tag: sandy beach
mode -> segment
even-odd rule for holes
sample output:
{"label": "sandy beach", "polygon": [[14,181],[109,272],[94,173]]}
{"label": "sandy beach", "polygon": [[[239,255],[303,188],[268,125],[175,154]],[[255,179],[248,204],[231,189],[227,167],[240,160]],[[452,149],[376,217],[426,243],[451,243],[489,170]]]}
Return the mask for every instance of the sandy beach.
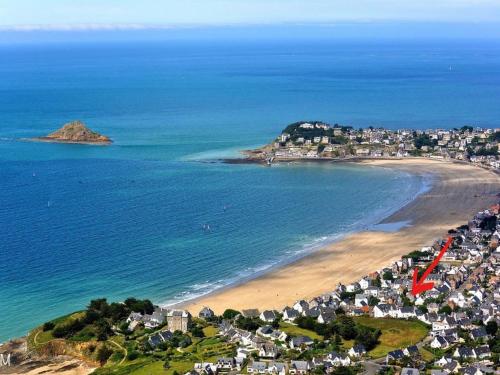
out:
{"label": "sandy beach", "polygon": [[431,245],[435,240],[444,237],[449,229],[464,224],[477,212],[488,207],[497,201],[496,195],[500,192],[500,177],[493,172],[467,164],[416,158],[396,160],[367,160],[360,163],[376,167],[398,168],[415,174],[433,174],[433,185],[429,190],[386,219],[381,223],[409,222],[410,225],[396,232],[368,231],[354,233],[299,260],[242,284],[220,290],[195,300],[189,301],[181,305],[196,315],[203,306],[209,306],[217,313],[221,313],[227,308],[243,309],[247,308],[270,309],[280,309],[302,298],[308,299],[333,290],[339,282],[346,283],[352,282],[369,273],[389,265],[403,255],[427,245]]}

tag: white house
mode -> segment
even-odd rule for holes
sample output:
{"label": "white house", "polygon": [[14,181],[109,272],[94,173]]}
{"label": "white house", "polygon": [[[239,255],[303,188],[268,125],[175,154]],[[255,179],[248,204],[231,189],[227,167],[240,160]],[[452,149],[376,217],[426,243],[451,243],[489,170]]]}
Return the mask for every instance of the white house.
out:
{"label": "white house", "polygon": [[368,297],[370,297],[366,294],[362,293],[360,294],[356,294],[355,297],[355,305],[356,307],[360,307],[367,306],[368,304]]}
{"label": "white house", "polygon": [[386,317],[390,315],[392,309],[391,305],[385,304],[377,304],[373,309],[373,314],[375,318],[379,318]]}
{"label": "white house", "polygon": [[260,315],[259,317],[262,321],[267,322],[273,322],[276,318],[277,317],[274,311],[270,310],[264,310]]}
{"label": "white house", "polygon": [[430,344],[431,348],[438,349],[444,349],[448,348],[450,344],[448,342],[444,337],[440,336],[436,336],[432,341]]}

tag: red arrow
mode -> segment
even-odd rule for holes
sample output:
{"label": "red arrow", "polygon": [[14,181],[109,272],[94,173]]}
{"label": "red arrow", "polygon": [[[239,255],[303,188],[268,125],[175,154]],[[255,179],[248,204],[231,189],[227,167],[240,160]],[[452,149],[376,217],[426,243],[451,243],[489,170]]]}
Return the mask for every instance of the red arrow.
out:
{"label": "red arrow", "polygon": [[414,269],[412,288],[412,293],[414,296],[425,291],[433,288],[434,284],[433,282],[424,282],[427,277],[437,265],[442,257],[450,246],[452,242],[452,237],[448,237],[447,241],[436,258],[433,261],[424,273],[419,281],[417,281],[418,275],[418,268]]}

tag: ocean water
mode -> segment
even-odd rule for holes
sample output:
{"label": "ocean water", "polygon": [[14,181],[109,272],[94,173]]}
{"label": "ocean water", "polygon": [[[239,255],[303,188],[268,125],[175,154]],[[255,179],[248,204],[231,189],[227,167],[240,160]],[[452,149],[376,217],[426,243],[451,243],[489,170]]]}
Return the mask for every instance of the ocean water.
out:
{"label": "ocean water", "polygon": [[[252,276],[278,264],[286,263],[349,231],[366,229],[413,198],[426,185],[422,178],[387,169],[339,164],[285,164],[269,168],[255,165],[231,165],[218,162],[220,157],[238,156],[238,150],[269,142],[288,122],[311,118],[357,126],[382,125],[389,127],[450,127],[468,124],[496,127],[500,116],[500,45],[488,43],[375,43],[293,42],[276,40],[271,42],[176,42],[95,44],[85,43],[0,46],[0,300],[0,341],[26,333],[30,328],[56,316],[82,308],[91,299],[104,296],[116,301],[132,295],[162,303],[181,301]],[[110,147],[23,142],[19,139],[46,134],[75,118],[115,140]]]}

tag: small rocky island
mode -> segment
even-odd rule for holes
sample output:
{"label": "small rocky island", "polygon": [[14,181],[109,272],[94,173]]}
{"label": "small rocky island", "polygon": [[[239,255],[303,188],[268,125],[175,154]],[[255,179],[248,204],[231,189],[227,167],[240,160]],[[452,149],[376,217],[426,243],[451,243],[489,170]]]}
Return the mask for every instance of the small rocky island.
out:
{"label": "small rocky island", "polygon": [[83,144],[89,144],[106,145],[112,143],[112,140],[108,137],[100,134],[90,129],[81,121],[73,121],[65,124],[63,127],[56,131],[47,135],[47,136],[32,138],[36,141],[68,143]]}

